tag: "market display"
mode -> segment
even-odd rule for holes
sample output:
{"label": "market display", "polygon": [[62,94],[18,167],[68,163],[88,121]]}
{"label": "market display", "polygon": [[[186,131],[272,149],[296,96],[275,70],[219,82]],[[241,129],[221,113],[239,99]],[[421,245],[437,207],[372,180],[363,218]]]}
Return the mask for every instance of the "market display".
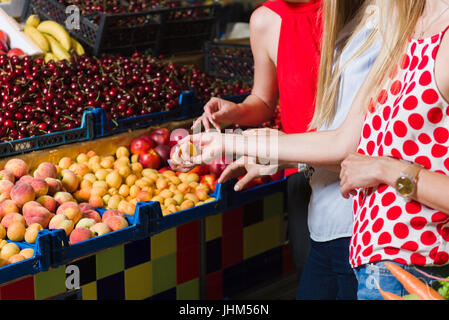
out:
{"label": "market display", "polygon": [[25,54],[21,49],[17,48],[10,48],[10,39],[8,35],[4,31],[0,30],[0,55],[5,55],[5,53],[8,57],[19,56],[24,56]]}

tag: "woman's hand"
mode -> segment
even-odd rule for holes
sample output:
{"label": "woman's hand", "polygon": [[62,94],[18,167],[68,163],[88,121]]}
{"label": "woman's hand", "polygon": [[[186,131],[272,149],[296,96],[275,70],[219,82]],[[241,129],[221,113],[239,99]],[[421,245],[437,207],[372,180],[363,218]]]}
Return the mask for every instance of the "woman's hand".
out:
{"label": "woman's hand", "polygon": [[375,187],[385,182],[384,169],[386,159],[382,157],[372,157],[355,153],[351,153],[341,164],[340,179],[341,193],[344,198],[348,199],[350,195],[357,195],[356,188],[364,188]]}
{"label": "woman's hand", "polygon": [[228,179],[240,177],[244,175],[244,177],[237,182],[234,188],[235,191],[240,191],[249,183],[253,180],[262,176],[272,175],[280,170],[279,166],[275,165],[261,165],[256,163],[256,159],[254,158],[243,156],[231,164],[227,166],[221,175],[218,180],[219,183],[225,183]]}
{"label": "woman's hand", "polygon": [[240,109],[238,105],[230,101],[214,97],[204,106],[204,111],[203,115],[194,122],[192,129],[198,129],[202,124],[205,130],[207,131],[211,129],[211,125],[216,129],[220,131],[222,129],[221,124],[227,125],[238,122],[240,115]]}

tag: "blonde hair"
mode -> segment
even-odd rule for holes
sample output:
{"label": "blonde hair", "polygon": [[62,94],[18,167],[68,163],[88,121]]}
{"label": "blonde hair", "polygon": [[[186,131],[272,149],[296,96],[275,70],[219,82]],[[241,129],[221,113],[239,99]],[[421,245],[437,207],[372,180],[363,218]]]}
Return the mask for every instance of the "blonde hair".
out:
{"label": "blonde hair", "polygon": [[379,21],[380,33],[382,40],[382,46],[378,56],[372,68],[372,76],[367,80],[369,91],[365,99],[365,106],[367,112],[369,108],[377,109],[378,104],[377,100],[381,90],[388,80],[388,76],[400,62],[409,39],[413,36],[414,30],[426,4],[426,0],[393,0],[376,0],[375,2],[379,9]]}
{"label": "blonde hair", "polygon": [[[372,45],[376,37],[378,29],[374,29],[364,43],[350,59],[341,67],[338,62],[341,57],[341,54],[354,37],[361,31],[368,19],[372,17],[375,13],[371,6],[374,0],[326,0],[324,3],[324,10],[323,14],[324,20],[321,57],[317,89],[316,104],[314,116],[309,126],[309,129],[315,129],[325,125],[329,125],[334,118],[337,101],[341,75],[349,63]],[[338,38],[344,30],[350,23],[355,26],[353,32],[344,34],[342,38]]]}

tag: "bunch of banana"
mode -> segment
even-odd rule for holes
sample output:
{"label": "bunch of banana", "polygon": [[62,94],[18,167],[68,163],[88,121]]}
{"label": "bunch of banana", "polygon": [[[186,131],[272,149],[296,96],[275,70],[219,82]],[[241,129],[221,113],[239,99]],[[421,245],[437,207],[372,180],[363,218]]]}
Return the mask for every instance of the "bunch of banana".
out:
{"label": "bunch of banana", "polygon": [[69,60],[72,52],[82,56],[85,52],[83,46],[76,40],[70,36],[63,26],[62,26],[56,22],[48,20],[41,22],[37,15],[30,15],[25,24],[24,33],[36,43],[44,53],[44,58],[46,62],[52,60],[56,61],[65,60]]}

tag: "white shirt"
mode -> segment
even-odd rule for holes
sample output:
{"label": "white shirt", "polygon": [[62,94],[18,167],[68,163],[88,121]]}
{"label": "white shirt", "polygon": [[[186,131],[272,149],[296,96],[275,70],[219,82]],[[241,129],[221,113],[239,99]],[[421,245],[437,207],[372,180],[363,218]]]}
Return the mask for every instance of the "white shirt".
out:
{"label": "white shirt", "polygon": [[[339,174],[334,172],[328,171],[323,169],[315,168],[311,181],[312,194],[309,206],[308,217],[308,225],[311,239],[317,242],[324,242],[352,236],[353,222],[352,198],[348,199],[343,198],[340,192],[340,185]],[[376,41],[363,53],[351,61],[341,75],[335,117],[328,127],[322,127],[317,131],[330,130],[335,130],[341,126],[345,120],[355,97],[365,79],[379,52],[382,43],[378,36]],[[365,26],[351,41],[342,53],[340,63],[342,65],[352,57],[360,48],[371,33],[374,27],[374,19],[370,19]]]}

